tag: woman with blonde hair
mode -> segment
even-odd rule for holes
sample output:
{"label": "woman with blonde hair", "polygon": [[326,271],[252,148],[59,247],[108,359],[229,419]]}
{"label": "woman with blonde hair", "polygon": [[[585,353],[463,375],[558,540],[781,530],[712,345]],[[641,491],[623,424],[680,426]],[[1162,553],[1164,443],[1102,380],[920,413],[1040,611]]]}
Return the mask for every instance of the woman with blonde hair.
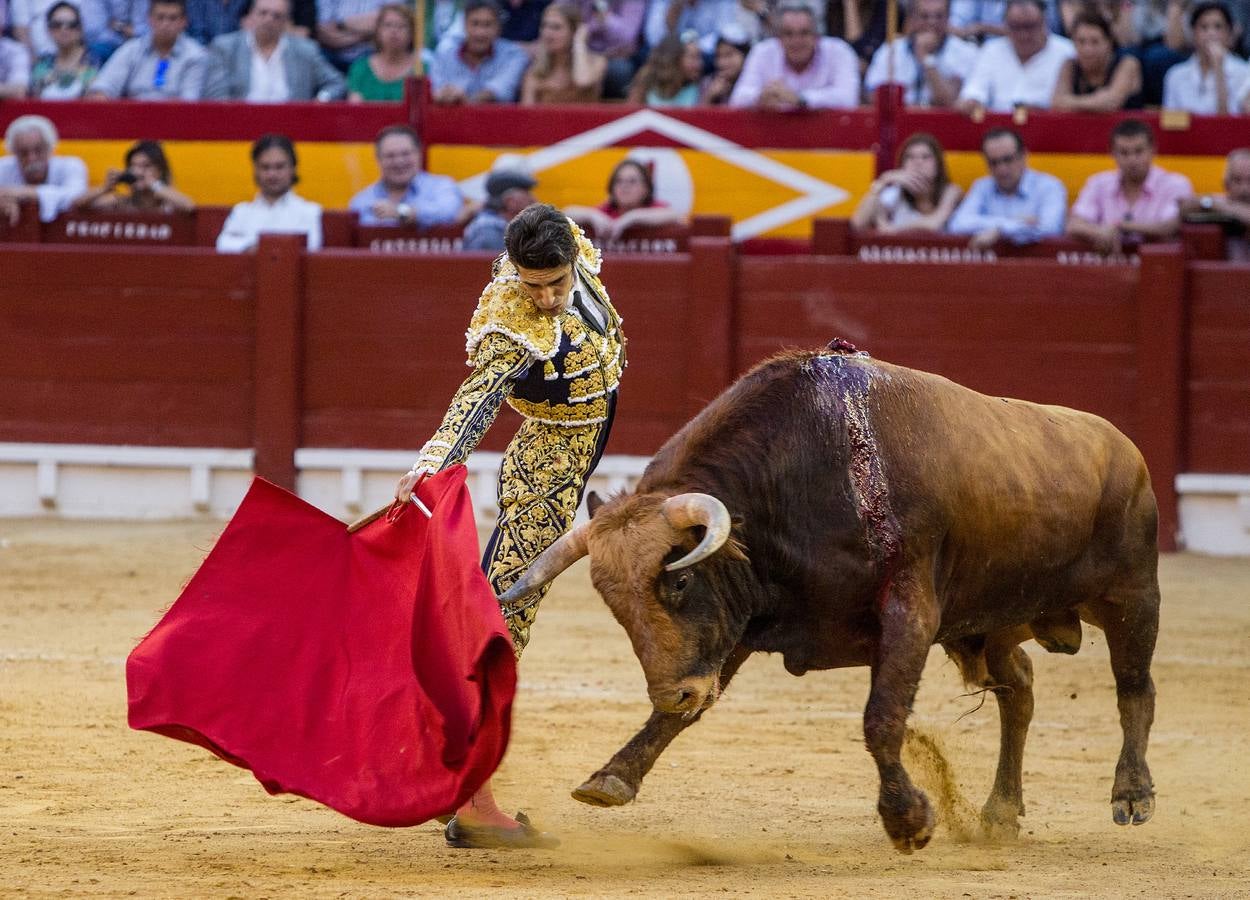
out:
{"label": "woman with blonde hair", "polygon": [[873,229],[886,232],[914,230],[941,231],[956,208],[961,194],[960,188],[949,180],[943,148],[933,135],[918,132],[907,139],[898,153],[898,167],[884,173],[873,181],[868,192],[852,215],[851,224],[857,229]]}
{"label": "woman with blonde hair", "polygon": [[352,102],[398,102],[403,100],[404,81],[414,72],[415,61],[414,50],[415,23],[412,9],[407,5],[400,3],[389,3],[379,8],[373,39],[376,48],[374,52],[353,62],[348,73],[348,99]]}
{"label": "woman with blonde hair", "polygon": [[607,58],[588,49],[588,29],[578,9],[563,3],[552,3],[542,14],[535,60],[526,72],[521,88],[521,103],[528,104],[588,103],[597,101],[602,97]]}

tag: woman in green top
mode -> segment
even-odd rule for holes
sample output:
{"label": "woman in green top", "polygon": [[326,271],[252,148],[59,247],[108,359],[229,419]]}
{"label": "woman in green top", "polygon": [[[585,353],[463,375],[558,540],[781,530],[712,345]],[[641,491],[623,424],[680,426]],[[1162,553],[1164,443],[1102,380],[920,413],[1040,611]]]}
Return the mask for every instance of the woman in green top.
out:
{"label": "woman in green top", "polygon": [[353,102],[370,101],[395,102],[402,101],[404,81],[414,70],[414,18],[410,7],[396,2],[380,7],[374,36],[375,52],[357,59],[350,68],[348,74],[349,100]]}

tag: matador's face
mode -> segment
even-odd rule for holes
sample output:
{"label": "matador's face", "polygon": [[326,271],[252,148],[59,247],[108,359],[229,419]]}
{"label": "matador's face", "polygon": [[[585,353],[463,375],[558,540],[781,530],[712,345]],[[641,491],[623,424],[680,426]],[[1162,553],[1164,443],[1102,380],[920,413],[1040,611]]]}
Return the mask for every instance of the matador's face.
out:
{"label": "matador's face", "polygon": [[574,279],[572,263],[563,266],[546,269],[531,269],[516,265],[517,270],[522,286],[539,311],[550,316],[557,316],[567,309]]}

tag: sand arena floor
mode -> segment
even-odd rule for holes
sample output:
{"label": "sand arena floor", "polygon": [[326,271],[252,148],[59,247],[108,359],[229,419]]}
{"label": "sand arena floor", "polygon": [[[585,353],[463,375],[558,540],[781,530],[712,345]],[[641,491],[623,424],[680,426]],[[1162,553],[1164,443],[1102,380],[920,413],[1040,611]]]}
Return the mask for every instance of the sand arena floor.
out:
{"label": "sand arena floor", "polygon": [[[360,825],[305,799],[268,797],[250,776],[189,745],[126,729],[123,659],[190,575],[221,528],[220,523],[128,524],[4,521],[0,534],[0,896],[283,897],[675,896],[850,897],[1250,897],[1250,562],[1171,556],[1162,563],[1164,619],[1154,669],[1159,698],[1149,757],[1159,796],[1154,820],[1133,830],[1112,825],[1108,800],[1120,738],[1112,679],[1101,633],[1089,628],[1080,655],[1060,658],[1030,647],[1036,670],[1036,713],[1025,761],[1027,815],[1018,841],[992,844],[959,836],[989,790],[997,752],[997,710],[992,700],[974,714],[952,665],[935,649],[916,704],[915,723],[943,747],[954,789],[933,843],[909,858],[893,851],[875,815],[876,772],[862,744],[860,714],[867,690],[866,669],[788,676],[777,658],[752,658],[717,707],[672,745],[630,807],[603,811],[576,803],[567,792],[609,757],[645,718],[648,709],[640,670],[624,636],[590,587],[583,563],[562,578],[546,603],[523,667],[512,745],[496,781],[502,799],[563,836],[557,852],[460,852],[445,847],[436,824],[394,831]],[[934,798],[939,772],[915,763],[912,772]]]}

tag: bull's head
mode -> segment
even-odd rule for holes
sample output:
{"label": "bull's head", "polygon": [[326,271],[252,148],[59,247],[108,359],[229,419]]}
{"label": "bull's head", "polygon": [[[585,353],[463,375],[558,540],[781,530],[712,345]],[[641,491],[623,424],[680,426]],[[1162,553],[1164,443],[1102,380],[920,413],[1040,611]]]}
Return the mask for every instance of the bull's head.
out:
{"label": "bull's head", "polygon": [[565,535],[534,561],[523,578],[499,598],[504,605],[514,604],[558,575],[583,556],[590,554],[592,582],[628,635],[643,668],[653,704],[658,711],[692,715],[718,698],[720,667],[740,637],[743,624],[735,621],[731,599],[723,595],[728,573],[723,571],[725,561],[746,561],[740,545],[730,539],[731,518],[723,502],[708,494],[687,493],[668,497],[657,494],[619,496],[603,504],[590,495],[591,521]]}

